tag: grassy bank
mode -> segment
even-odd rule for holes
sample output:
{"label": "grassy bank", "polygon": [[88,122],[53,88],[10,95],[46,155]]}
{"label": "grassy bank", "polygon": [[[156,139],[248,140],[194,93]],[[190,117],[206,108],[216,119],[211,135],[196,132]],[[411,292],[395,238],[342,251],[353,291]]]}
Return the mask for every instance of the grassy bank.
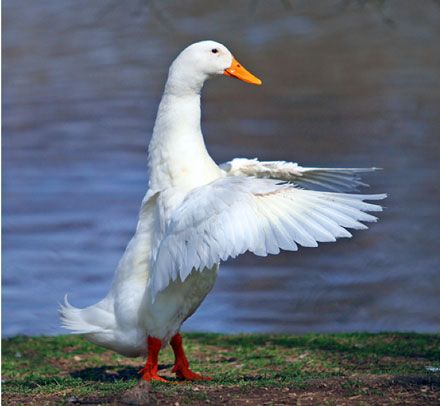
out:
{"label": "grassy bank", "polygon": [[[171,383],[154,383],[150,389],[150,403],[155,404],[185,405],[220,404],[240,405],[245,404],[359,404],[440,404],[440,362],[440,335],[383,333],[379,334],[313,334],[301,336],[289,335],[237,335],[197,334],[184,334],[184,343],[192,370],[211,377],[213,381],[175,385]],[[143,365],[142,359],[128,359],[90,344],[80,337],[70,336],[52,337],[16,337],[2,341],[2,400],[4,405],[33,404],[37,405],[88,404],[122,404],[118,398],[139,383],[137,372]],[[173,361],[172,351],[168,347],[161,352],[159,375],[175,381],[171,372]]]}

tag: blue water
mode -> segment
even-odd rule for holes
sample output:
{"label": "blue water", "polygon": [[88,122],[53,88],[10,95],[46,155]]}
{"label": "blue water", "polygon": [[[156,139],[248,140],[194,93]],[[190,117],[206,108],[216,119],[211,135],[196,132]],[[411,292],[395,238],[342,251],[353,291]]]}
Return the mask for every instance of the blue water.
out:
{"label": "blue water", "polygon": [[367,176],[368,192],[389,192],[385,211],[368,231],[356,232],[353,239],[265,258],[246,255],[222,265],[216,286],[195,315],[184,325],[187,330],[230,332],[318,332],[395,330],[429,332],[440,331],[440,189],[438,183],[440,172],[440,56],[438,49],[440,7],[435,2],[425,1],[423,7],[409,1],[387,2],[382,8],[353,2],[321,2],[318,9],[305,2],[280,3],[244,2],[231,8],[220,3],[200,2],[141,2],[128,5],[104,1],[32,2],[6,0],[3,4],[3,112],[2,335],[61,334],[56,305],[67,292],[71,303],[79,307],[95,303],[106,294],[116,265],[135,228],[139,206],[147,186],[146,161],[147,146],[169,64],[182,47],[197,40],[211,38],[226,43],[240,62],[264,81],[262,87],[254,87],[225,77],[206,84],[203,97],[203,126],[208,149],[218,163],[237,156],[292,160],[311,166],[379,166],[385,170]]}

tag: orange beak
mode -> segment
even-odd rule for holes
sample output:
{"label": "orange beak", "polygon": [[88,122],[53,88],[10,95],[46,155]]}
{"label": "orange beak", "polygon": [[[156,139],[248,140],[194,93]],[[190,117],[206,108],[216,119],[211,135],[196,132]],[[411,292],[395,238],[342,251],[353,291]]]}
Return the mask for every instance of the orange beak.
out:
{"label": "orange beak", "polygon": [[238,61],[233,57],[233,59],[232,63],[230,67],[224,71],[224,75],[230,76],[252,84],[261,85],[262,81],[253,75],[240,65]]}

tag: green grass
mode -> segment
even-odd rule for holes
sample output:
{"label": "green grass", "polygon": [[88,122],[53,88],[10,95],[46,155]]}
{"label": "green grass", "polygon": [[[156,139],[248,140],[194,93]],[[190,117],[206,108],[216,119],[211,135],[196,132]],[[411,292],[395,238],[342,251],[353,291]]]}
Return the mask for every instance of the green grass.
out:
{"label": "green grass", "polygon": [[[312,379],[340,376],[354,376],[342,385],[355,395],[363,392],[363,385],[355,376],[360,374],[388,374],[393,375],[428,374],[427,366],[440,367],[440,335],[397,333],[368,334],[364,333],[342,334],[274,335],[226,335],[193,333],[183,335],[185,348],[192,369],[196,372],[212,377],[214,381],[207,381],[197,384],[208,387],[242,387],[244,392],[249,388],[302,388]],[[53,337],[18,337],[2,340],[2,394],[30,396],[55,394],[63,399],[90,394],[100,397],[121,392],[136,385],[140,379],[136,372],[144,365],[141,359],[129,359],[91,344],[79,336],[62,336]],[[184,402],[191,404],[191,399],[203,400],[207,394],[190,391],[191,385],[176,385],[153,383],[153,389],[159,389],[166,395],[173,396],[177,393],[187,394]],[[166,377],[172,377],[171,370],[173,363],[172,351],[168,347],[160,353],[160,374]]]}

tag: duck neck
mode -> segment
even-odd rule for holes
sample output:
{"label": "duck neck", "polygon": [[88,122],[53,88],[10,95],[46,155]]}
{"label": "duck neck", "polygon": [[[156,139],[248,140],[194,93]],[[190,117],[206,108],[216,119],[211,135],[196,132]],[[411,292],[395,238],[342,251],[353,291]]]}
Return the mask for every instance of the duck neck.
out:
{"label": "duck neck", "polygon": [[148,164],[150,177],[149,188],[156,191],[175,186],[185,186],[189,181],[191,185],[204,170],[203,166],[215,164],[210,157],[206,149],[201,129],[200,91],[202,86],[197,91],[188,87],[178,88],[167,83],[164,94],[160,103],[149,147],[149,153]]}

